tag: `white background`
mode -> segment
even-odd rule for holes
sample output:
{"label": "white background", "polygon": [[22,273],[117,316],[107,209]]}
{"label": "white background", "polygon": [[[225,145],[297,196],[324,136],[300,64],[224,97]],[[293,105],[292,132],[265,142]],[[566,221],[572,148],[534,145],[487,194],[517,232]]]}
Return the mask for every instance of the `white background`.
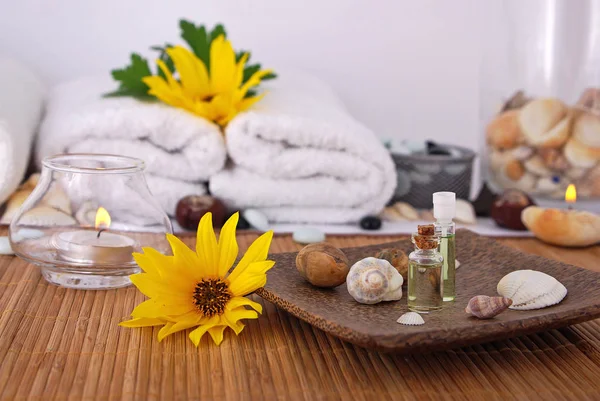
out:
{"label": "white background", "polygon": [[499,1],[455,0],[214,0],[0,0],[0,53],[14,56],[28,63],[51,84],[82,75],[107,73],[113,68],[125,65],[132,50],[151,56],[147,49],[150,45],[178,41],[178,20],[183,17],[198,23],[213,24],[223,22],[236,49],[252,49],[253,59],[267,66],[297,66],[305,69],[332,85],[354,116],[372,128],[383,138],[423,137],[474,147],[478,147],[478,74],[479,49],[486,32],[486,18]]}

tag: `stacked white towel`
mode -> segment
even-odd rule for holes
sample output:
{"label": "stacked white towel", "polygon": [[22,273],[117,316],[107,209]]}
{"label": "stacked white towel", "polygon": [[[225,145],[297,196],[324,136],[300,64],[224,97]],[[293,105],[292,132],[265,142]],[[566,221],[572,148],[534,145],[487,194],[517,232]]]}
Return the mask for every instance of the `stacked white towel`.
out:
{"label": "stacked white towel", "polygon": [[332,90],[315,78],[298,72],[283,72],[267,89],[266,97],[251,111],[241,114],[231,121],[226,130],[226,143],[232,164],[210,178],[210,192],[235,208],[255,208],[265,213],[272,222],[293,222],[352,223],[366,215],[379,212],[391,197],[396,185],[396,173],[391,157],[375,134],[350,116]]}
{"label": "stacked white towel", "polygon": [[0,205],[13,193],[22,180],[29,161],[31,146],[42,115],[45,92],[45,88],[35,74],[19,63],[11,59],[0,58]]}
{"label": "stacked white towel", "polygon": [[104,98],[103,94],[114,90],[116,83],[109,78],[90,77],[76,80],[56,86],[50,93],[47,115],[43,122],[37,146],[38,163],[45,156],[61,153],[106,153],[123,155],[140,158],[146,162],[146,177],[151,191],[168,214],[173,215],[177,201],[185,195],[206,193],[206,183],[212,175],[223,168],[226,158],[226,150],[220,129],[215,125],[186,111],[156,102],[144,102],[129,98]]}

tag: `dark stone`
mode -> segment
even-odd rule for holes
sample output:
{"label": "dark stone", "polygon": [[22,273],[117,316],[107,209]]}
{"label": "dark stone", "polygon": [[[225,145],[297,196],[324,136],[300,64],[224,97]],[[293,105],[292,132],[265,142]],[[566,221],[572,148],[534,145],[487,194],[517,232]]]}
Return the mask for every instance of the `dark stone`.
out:
{"label": "dark stone", "polygon": [[527,230],[521,219],[521,212],[527,207],[535,204],[529,196],[523,192],[515,189],[510,189],[505,191],[502,195],[496,198],[491,207],[491,217],[499,226],[515,230]]}
{"label": "dark stone", "polygon": [[484,183],[476,199],[473,203],[474,208],[477,216],[482,217],[489,217],[490,215],[492,203],[493,203],[496,197],[496,194],[492,192],[485,182]]}
{"label": "dark stone", "polygon": [[194,231],[197,230],[200,220],[207,212],[212,212],[212,220],[214,228],[220,228],[224,224],[226,211],[225,206],[219,199],[209,196],[190,195],[181,199],[176,206],[176,219],[180,226],[185,229]]}
{"label": "dark stone", "polygon": [[445,148],[440,146],[435,146],[437,147],[428,148],[427,153],[430,155],[436,155],[451,156],[451,152]]}
{"label": "dark stone", "polygon": [[363,217],[360,221],[360,227],[366,230],[377,230],[381,228],[382,224],[382,222],[380,218],[376,216],[365,216],[367,217]]}

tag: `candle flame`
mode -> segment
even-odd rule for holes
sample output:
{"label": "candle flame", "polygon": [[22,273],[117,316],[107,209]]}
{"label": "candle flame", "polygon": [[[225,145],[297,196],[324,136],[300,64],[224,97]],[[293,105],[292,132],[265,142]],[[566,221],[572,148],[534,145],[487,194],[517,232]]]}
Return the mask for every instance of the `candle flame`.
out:
{"label": "candle flame", "polygon": [[111,218],[110,215],[106,209],[102,207],[99,207],[96,214],[95,221],[95,228],[98,229],[102,228],[106,229],[110,227],[111,222]]}
{"label": "candle flame", "polygon": [[569,184],[565,194],[565,201],[568,203],[575,203],[577,198],[576,188],[574,184]]}

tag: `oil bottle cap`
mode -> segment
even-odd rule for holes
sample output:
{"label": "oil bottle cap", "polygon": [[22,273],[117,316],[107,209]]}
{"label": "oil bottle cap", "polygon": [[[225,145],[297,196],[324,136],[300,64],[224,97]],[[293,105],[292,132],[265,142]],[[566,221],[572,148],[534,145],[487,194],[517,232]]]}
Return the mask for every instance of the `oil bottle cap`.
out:
{"label": "oil bottle cap", "polygon": [[456,196],[454,192],[437,192],[433,194],[433,213],[435,218],[439,220],[451,220],[455,217],[456,203]]}

